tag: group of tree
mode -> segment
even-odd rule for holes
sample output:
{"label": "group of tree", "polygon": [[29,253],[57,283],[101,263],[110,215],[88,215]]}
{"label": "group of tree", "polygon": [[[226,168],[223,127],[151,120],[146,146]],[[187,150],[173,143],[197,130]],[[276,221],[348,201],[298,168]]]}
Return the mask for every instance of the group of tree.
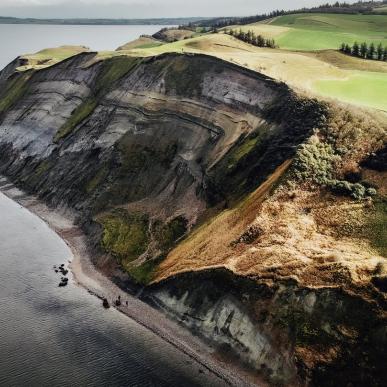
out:
{"label": "group of tree", "polygon": [[261,14],[252,16],[240,17],[222,17],[211,19],[204,20],[197,22],[189,23],[189,26],[207,27],[214,28],[221,28],[233,25],[244,25],[253,23],[284,15],[287,13],[282,10],[276,10],[267,14]]}
{"label": "group of tree", "polygon": [[385,47],[380,43],[377,47],[374,43],[368,44],[364,42],[360,44],[356,42],[351,46],[345,43],[342,43],[339,49],[342,52],[346,54],[365,59],[384,61],[387,61],[387,46]]}
{"label": "group of tree", "polygon": [[225,33],[236,38],[240,40],[258,47],[276,48],[278,47],[274,39],[267,39],[265,38],[261,35],[256,35],[253,31],[249,30],[246,32],[242,31],[242,29],[237,30],[229,29],[231,30],[225,29]]}
{"label": "group of tree", "polygon": [[[328,3],[310,8],[304,8],[293,10],[276,10],[272,12],[264,14],[260,14],[252,16],[242,17],[221,17],[192,22],[188,26],[203,27],[222,28],[227,26],[236,25],[245,25],[285,15],[301,13],[316,13],[351,14],[387,14],[383,6],[387,4],[387,0],[382,1],[359,1],[355,3],[340,2],[336,2],[332,4]],[[379,7],[381,11],[377,11]]]}

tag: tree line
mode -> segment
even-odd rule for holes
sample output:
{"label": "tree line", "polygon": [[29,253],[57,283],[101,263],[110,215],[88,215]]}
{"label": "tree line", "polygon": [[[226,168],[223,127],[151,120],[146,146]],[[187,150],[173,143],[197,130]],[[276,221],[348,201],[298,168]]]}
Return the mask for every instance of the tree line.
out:
{"label": "tree line", "polygon": [[387,61],[387,46],[385,47],[380,43],[377,47],[374,43],[368,44],[364,42],[360,44],[356,42],[351,46],[345,43],[342,43],[339,49],[342,52],[349,55],[365,59],[384,61]]}
{"label": "tree line", "polygon": [[236,38],[240,40],[258,47],[276,48],[278,47],[274,39],[267,39],[265,38],[261,35],[256,35],[253,31],[249,30],[245,32],[240,29],[239,30],[239,31],[231,29],[230,30],[226,29],[225,28],[225,33]]}
{"label": "tree line", "polygon": [[241,17],[221,17],[202,21],[198,22],[190,23],[192,25],[206,27],[213,27],[220,28],[233,25],[244,25],[253,23],[284,15],[287,12],[280,10],[276,10],[267,14],[263,14],[251,16]]}
{"label": "tree line", "polygon": [[383,0],[381,1],[359,1],[355,3],[337,2],[333,4],[326,3],[315,7],[307,8],[306,7],[295,10],[276,10],[269,13],[243,17],[221,17],[192,22],[187,25],[192,27],[213,27],[220,28],[233,25],[245,25],[269,19],[280,16],[301,13],[321,13],[344,14],[387,14],[382,8],[379,12],[377,7],[381,7],[387,4],[387,0]]}

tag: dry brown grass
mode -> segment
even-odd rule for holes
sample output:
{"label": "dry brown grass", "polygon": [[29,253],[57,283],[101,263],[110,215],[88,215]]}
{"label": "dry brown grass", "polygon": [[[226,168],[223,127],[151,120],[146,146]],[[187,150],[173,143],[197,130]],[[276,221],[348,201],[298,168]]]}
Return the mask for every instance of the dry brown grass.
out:
{"label": "dry brown grass", "polygon": [[140,37],[123,45],[119,47],[118,47],[116,51],[129,50],[139,48],[146,48],[147,46],[151,47],[155,45],[160,45],[163,43],[156,39],[150,36],[140,36]]}
{"label": "dry brown grass", "polygon": [[183,271],[203,269],[207,267],[221,266],[225,261],[232,256],[233,250],[230,246],[231,242],[238,238],[247,228],[253,221],[262,204],[265,197],[273,185],[290,165],[290,161],[286,161],[254,192],[243,202],[235,208],[221,213],[200,227],[184,242],[179,245],[167,258],[160,266],[158,272],[158,279]]}
{"label": "dry brown grass", "polygon": [[382,113],[378,113],[364,109],[356,109],[347,105],[336,104],[330,106],[330,116],[327,133],[328,139],[341,154],[340,161],[335,167],[339,174],[343,175],[349,172],[354,172],[358,170],[359,162],[368,156],[372,153],[377,151],[383,147],[387,141],[387,134],[386,115]]}
{"label": "dry brown grass", "polygon": [[[255,192],[238,208],[224,212],[208,224],[202,226],[193,235],[171,252],[158,269],[156,281],[180,272],[224,266],[238,274],[269,280],[293,278],[303,285],[312,287],[349,285],[354,282],[360,284],[368,281],[379,263],[387,260],[371,248],[367,240],[362,238],[362,230],[366,225],[365,220],[366,203],[359,203],[343,199],[337,199],[328,194],[323,194],[319,191],[312,192],[288,185],[278,189],[274,195],[262,203],[265,190],[262,186]],[[247,243],[241,242],[240,236],[252,228],[259,230],[255,238]]]}
{"label": "dry brown grass", "polygon": [[336,50],[321,50],[323,51],[306,52],[302,51],[298,52],[303,55],[315,58],[322,61],[333,65],[339,68],[351,70],[367,71],[387,73],[387,63],[382,61],[366,60],[359,58],[353,57],[342,53]]}
{"label": "dry brown grass", "polygon": [[20,57],[26,61],[25,65],[18,67],[17,71],[23,71],[31,69],[40,69],[45,68],[51,66],[72,56],[79,54],[83,52],[88,52],[90,48],[83,46],[62,46],[54,48],[48,48],[32,54],[26,54]]}
{"label": "dry brown grass", "polygon": [[362,171],[362,178],[366,181],[372,184],[377,187],[378,191],[379,194],[382,195],[387,196],[387,172],[383,171],[377,171],[365,168],[363,168]]}
{"label": "dry brown grass", "polygon": [[[314,181],[297,179],[297,162],[293,163],[291,172],[269,198],[270,189],[289,167],[290,161],[286,161],[254,192],[248,196],[234,208],[224,211],[200,227],[170,253],[158,269],[155,281],[183,272],[219,267],[225,267],[239,274],[269,280],[281,278],[293,278],[305,286],[341,286],[368,283],[378,266],[387,268],[387,261],[380,248],[383,238],[375,242],[372,237],[372,216],[378,216],[371,199],[355,201],[347,197],[336,196]],[[363,111],[348,110],[348,107],[330,105],[325,129],[310,136],[323,143],[329,144],[337,157],[332,158],[334,173],[337,178],[344,177],[349,172],[362,172],[359,163],[371,154],[384,146],[387,141],[387,134],[384,114],[379,115]],[[380,196],[387,190],[384,173],[369,173],[363,177],[370,181],[377,180]]]}
{"label": "dry brown grass", "polygon": [[192,30],[178,29],[168,29],[163,31],[160,31],[160,39],[167,42],[172,42],[190,38],[195,34]]}

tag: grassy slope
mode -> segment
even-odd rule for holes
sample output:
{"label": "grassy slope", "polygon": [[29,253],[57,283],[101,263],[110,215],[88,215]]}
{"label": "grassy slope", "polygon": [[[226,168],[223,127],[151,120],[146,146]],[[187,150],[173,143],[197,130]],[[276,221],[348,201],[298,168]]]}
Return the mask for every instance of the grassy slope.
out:
{"label": "grassy slope", "polygon": [[24,55],[20,58],[28,60],[28,64],[24,66],[21,66],[17,69],[23,71],[31,68],[38,69],[50,66],[55,64],[72,56],[76,55],[80,53],[89,51],[88,47],[80,46],[60,46],[60,47],[44,49],[36,53]]}
{"label": "grassy slope", "polygon": [[[382,114],[360,114],[336,107],[330,107],[325,131],[311,137],[296,155],[288,171],[289,162],[285,162],[255,191],[240,201],[237,205],[230,207],[200,226],[176,247],[159,266],[155,277],[156,281],[181,272],[200,270],[222,266],[240,274],[270,279],[274,272],[281,276],[290,276],[310,286],[336,285],[342,281],[347,283],[347,278],[360,283],[368,281],[375,270],[385,264],[386,242],[385,232],[386,210],[385,198],[375,198],[372,206],[363,201],[352,201],[341,195],[334,196],[325,189],[321,195],[318,191],[309,191],[310,185],[301,183],[313,180],[318,186],[318,176],[330,176],[332,170],[338,176],[357,170],[359,161],[368,155],[370,151],[382,147],[386,140],[386,124]],[[309,171],[305,174],[298,175],[302,171]],[[282,177],[280,185],[275,184]]]}
{"label": "grassy slope", "polygon": [[[266,196],[290,165],[291,160],[287,160],[281,165],[277,169],[271,176],[252,193],[234,208],[222,212],[196,229],[190,236],[181,243],[170,253],[168,257],[159,267],[156,273],[156,280],[160,280],[176,273],[183,271],[188,267],[192,269],[199,268],[200,270],[211,267],[222,266],[225,261],[224,256],[217,257],[214,251],[222,251],[227,250],[230,245],[230,241],[238,237],[243,231],[254,219],[254,215],[260,207]],[[213,245],[210,250],[205,249],[208,245],[208,239],[212,239]],[[198,253],[196,250],[197,246],[202,246],[203,254]],[[212,238],[215,234],[220,238],[216,240]]]}
{"label": "grassy slope", "polygon": [[149,48],[161,45],[164,42],[158,41],[158,40],[151,37],[143,36],[142,36],[132,41],[127,43],[119,47],[118,47],[116,51],[129,50],[134,49]]}
{"label": "grassy slope", "polygon": [[[333,58],[321,60],[318,54],[280,50],[264,49],[255,47],[223,34],[212,34],[141,50],[134,50],[128,53],[147,56],[160,54],[166,52],[190,52],[203,53],[215,56],[264,73],[276,79],[284,81],[292,86],[325,96],[339,99],[343,101],[380,109],[387,111],[387,96],[385,92],[387,85],[387,64],[367,61],[357,61],[338,53],[334,56],[336,62],[340,61],[340,66],[332,64]],[[360,68],[368,69],[373,71],[353,71]]]}
{"label": "grassy slope", "polygon": [[367,72],[357,72],[352,73],[350,81],[344,80],[326,80],[316,81],[314,85],[315,89],[321,94],[329,97],[333,96],[344,101],[356,104],[360,104],[383,110],[387,110],[387,75]]}
{"label": "grassy slope", "polygon": [[356,41],[360,42],[365,41],[370,42],[387,44],[387,15],[353,15],[331,14],[297,14],[283,16],[272,20],[269,26],[282,27],[286,27],[290,29],[277,37],[277,41],[281,48],[293,50],[306,50],[337,49],[342,42],[352,44]]}
{"label": "grassy slope", "polygon": [[323,50],[310,52],[303,51],[302,54],[311,56],[322,61],[343,69],[364,71],[375,72],[387,73],[387,62],[366,60],[360,58],[354,57],[347,55],[343,55],[340,51],[336,50]]}
{"label": "grassy slope", "polygon": [[194,32],[190,30],[178,29],[167,29],[167,30],[160,32],[156,34],[155,35],[156,38],[165,42],[173,42],[177,40],[180,40],[192,37],[194,34]]}
{"label": "grassy slope", "polygon": [[255,23],[253,24],[240,26],[236,25],[221,29],[224,30],[228,30],[233,29],[231,30],[237,31],[242,30],[243,32],[252,31],[257,35],[262,35],[266,38],[272,38],[276,39],[281,36],[282,36],[292,30],[287,27],[280,26],[276,26],[263,23]]}

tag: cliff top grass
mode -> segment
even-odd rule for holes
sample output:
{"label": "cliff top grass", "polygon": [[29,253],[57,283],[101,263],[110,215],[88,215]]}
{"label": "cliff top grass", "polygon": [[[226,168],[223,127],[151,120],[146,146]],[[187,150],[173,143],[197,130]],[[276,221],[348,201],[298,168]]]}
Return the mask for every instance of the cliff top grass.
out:
{"label": "cliff top grass", "polygon": [[150,36],[141,36],[139,38],[129,42],[119,47],[118,47],[116,51],[128,50],[137,49],[142,49],[156,47],[165,43]]}
{"label": "cliff top grass", "polygon": [[35,53],[31,54],[22,55],[21,59],[27,62],[16,69],[20,71],[24,71],[30,69],[40,69],[51,66],[70,57],[78,54],[84,52],[88,52],[89,48],[82,46],[60,46],[60,47],[44,49]]}
{"label": "cliff top grass", "polygon": [[[128,55],[148,56],[157,55],[168,52],[189,53],[200,53],[214,56],[219,58],[262,73],[278,80],[283,81],[293,87],[318,95],[335,99],[342,101],[387,111],[387,95],[385,91],[387,87],[387,64],[347,57],[340,53],[331,54],[318,52],[314,53],[255,47],[223,33],[210,34],[145,49],[136,49],[123,52]],[[267,25],[261,24],[265,29]]]}
{"label": "cliff top grass", "polygon": [[187,38],[191,38],[195,33],[194,31],[188,29],[174,28],[166,28],[168,29],[163,29],[153,35],[155,38],[161,40],[165,42],[172,42],[185,39]]}

